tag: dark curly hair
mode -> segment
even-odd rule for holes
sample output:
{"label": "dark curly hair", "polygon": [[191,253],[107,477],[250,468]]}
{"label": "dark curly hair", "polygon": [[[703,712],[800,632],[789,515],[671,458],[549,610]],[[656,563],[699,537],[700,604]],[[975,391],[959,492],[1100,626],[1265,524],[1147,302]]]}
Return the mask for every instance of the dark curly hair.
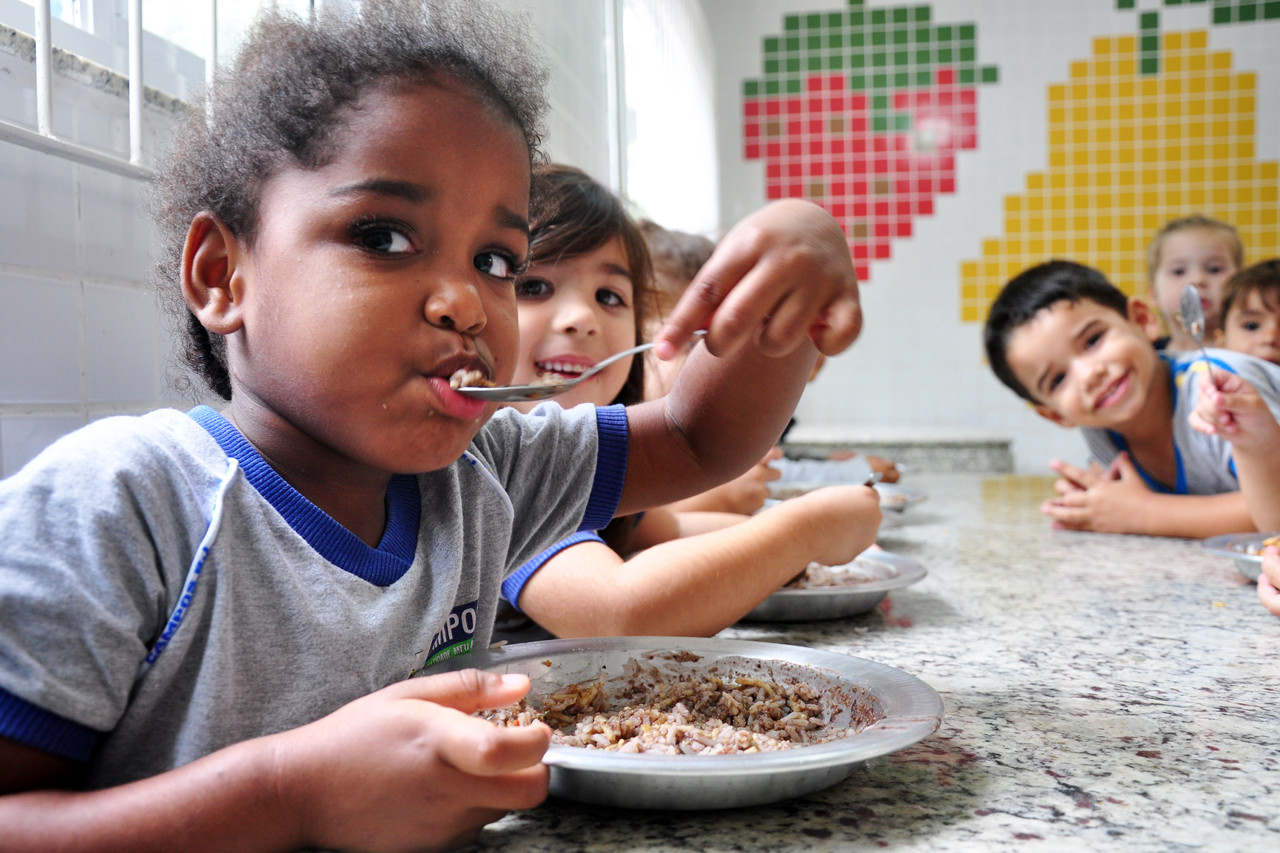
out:
{"label": "dark curly hair", "polygon": [[1220,315],[1224,323],[1234,305],[1243,303],[1248,294],[1255,293],[1268,309],[1274,311],[1280,306],[1280,258],[1272,258],[1254,264],[1237,272],[1229,278],[1225,286],[1220,307]]}
{"label": "dark curly hair", "polygon": [[1034,266],[1020,273],[1008,282],[992,304],[984,329],[984,346],[989,363],[999,380],[1021,397],[1033,403],[1040,403],[1015,375],[1007,360],[1008,343],[1014,332],[1030,321],[1041,311],[1063,301],[1075,304],[1082,300],[1090,301],[1128,317],[1128,300],[1124,293],[1111,283],[1102,272],[1079,263],[1056,259]]}
{"label": "dark curly hair", "polygon": [[[641,339],[646,305],[650,298],[653,277],[651,260],[644,238],[619,197],[580,169],[562,164],[545,164],[534,167],[530,205],[530,263],[550,263],[587,254],[616,238],[622,242],[632,280],[636,341]],[[631,405],[643,401],[644,381],[644,359],[634,357],[626,383],[612,402]]]}
{"label": "dark curly hair", "polygon": [[358,104],[362,94],[380,83],[414,84],[449,78],[469,86],[479,98],[500,110],[524,134],[532,165],[542,160],[546,72],[526,21],[481,0],[364,0],[358,12],[320,12],[308,20],[270,8],[257,19],[230,69],[219,72],[201,104],[181,121],[167,157],[158,165],[151,189],[151,211],[160,232],[161,246],[152,279],[167,313],[180,328],[183,361],[222,398],[231,399],[224,338],[206,331],[186,307],[179,286],[184,243],[191,222],[201,211],[212,211],[240,240],[254,244],[262,188],[273,175],[285,168],[318,169],[334,156],[334,140],[341,132],[345,111]]}

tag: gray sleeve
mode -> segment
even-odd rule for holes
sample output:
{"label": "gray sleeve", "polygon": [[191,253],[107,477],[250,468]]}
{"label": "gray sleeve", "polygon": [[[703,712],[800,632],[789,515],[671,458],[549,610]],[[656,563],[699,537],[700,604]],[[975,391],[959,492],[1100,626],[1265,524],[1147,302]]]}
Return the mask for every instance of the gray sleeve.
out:
{"label": "gray sleeve", "polygon": [[0,670],[0,687],[33,704],[98,731],[110,730],[125,707],[138,666],[165,621],[173,579],[166,577],[165,563],[192,549],[183,512],[191,503],[164,486],[182,477],[167,469],[166,459],[100,421],[60,441],[15,475],[0,482]]}

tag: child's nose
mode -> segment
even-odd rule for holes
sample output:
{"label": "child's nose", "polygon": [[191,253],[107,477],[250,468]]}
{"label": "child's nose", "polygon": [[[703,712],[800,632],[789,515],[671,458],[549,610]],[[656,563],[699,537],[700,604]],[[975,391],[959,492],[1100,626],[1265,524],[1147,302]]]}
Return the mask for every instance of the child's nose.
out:
{"label": "child's nose", "polygon": [[465,277],[443,278],[428,297],[425,310],[427,320],[433,325],[471,335],[477,334],[486,326],[487,318],[480,294],[474,283]]}
{"label": "child's nose", "polygon": [[593,335],[599,332],[594,310],[582,300],[575,298],[569,298],[561,301],[556,314],[556,324],[559,331],[565,334]]}

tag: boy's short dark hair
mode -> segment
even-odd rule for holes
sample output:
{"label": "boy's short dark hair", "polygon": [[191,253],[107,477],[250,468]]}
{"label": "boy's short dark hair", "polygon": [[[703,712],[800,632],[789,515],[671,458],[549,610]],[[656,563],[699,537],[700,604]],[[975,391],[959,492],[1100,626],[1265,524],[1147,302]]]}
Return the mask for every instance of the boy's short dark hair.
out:
{"label": "boy's short dark hair", "polygon": [[1051,260],[1023,271],[1008,282],[992,304],[984,329],[984,343],[989,364],[1000,381],[1024,399],[1034,403],[1039,403],[1013,373],[1006,358],[1008,344],[1013,332],[1027,323],[1040,312],[1059,302],[1066,301],[1073,304],[1082,300],[1088,300],[1128,317],[1128,298],[1098,270],[1078,263],[1064,260]]}
{"label": "boy's short dark hair", "polygon": [[1257,293],[1267,307],[1274,310],[1280,303],[1280,258],[1271,258],[1257,263],[1234,274],[1225,285],[1220,310],[1220,316],[1224,322],[1232,307],[1250,293]]}

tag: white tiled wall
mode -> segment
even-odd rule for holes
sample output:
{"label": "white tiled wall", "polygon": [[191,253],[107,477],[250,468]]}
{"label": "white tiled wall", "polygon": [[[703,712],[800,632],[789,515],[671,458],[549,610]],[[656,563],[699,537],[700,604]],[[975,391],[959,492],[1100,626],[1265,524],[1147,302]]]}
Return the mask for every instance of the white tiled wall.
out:
{"label": "white tiled wall", "polygon": [[[160,381],[170,348],[146,279],[152,230],[142,211],[145,190],[140,182],[7,143],[0,143],[0,185],[5,188],[6,203],[0,206],[0,475],[10,475],[51,441],[93,419],[107,414],[143,412],[162,405],[188,405]],[[127,104],[120,95],[56,75],[54,129],[58,136],[100,149],[127,152]],[[0,119],[29,127],[34,125],[34,74],[30,61],[0,52]],[[148,139],[166,136],[167,114],[147,109]]]}

